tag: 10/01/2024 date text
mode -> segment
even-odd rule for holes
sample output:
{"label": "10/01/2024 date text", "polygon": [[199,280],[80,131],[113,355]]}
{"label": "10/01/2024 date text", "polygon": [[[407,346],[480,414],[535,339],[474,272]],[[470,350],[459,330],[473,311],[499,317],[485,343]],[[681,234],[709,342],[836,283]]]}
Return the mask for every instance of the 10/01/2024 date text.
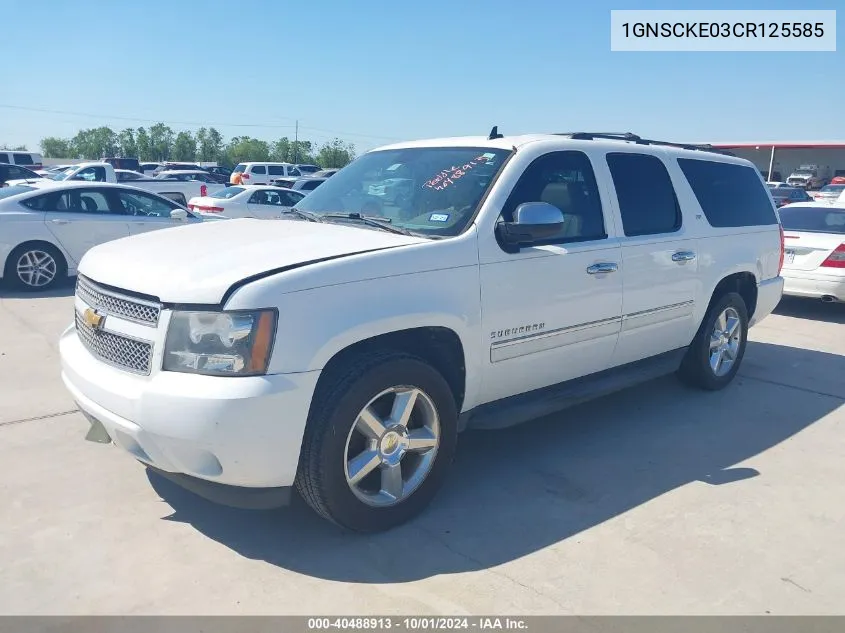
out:
{"label": "10/01/2024 date text", "polygon": [[476,618],[456,617],[404,617],[400,618],[380,617],[337,617],[333,618],[308,618],[308,631],[333,630],[348,630],[352,631],[381,630],[415,631],[420,630],[528,630],[525,621],[517,618],[499,617],[480,617]]}

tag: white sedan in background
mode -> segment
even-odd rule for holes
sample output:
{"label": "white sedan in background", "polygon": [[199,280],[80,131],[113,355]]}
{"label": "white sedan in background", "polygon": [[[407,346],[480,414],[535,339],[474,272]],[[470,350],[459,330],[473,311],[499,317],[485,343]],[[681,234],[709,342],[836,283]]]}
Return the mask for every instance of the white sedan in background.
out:
{"label": "white sedan in background", "polygon": [[845,204],[839,203],[830,204],[808,202],[786,205],[778,210],[784,233],[785,250],[782,274],[785,280],[784,295],[821,299],[825,302],[845,302]]}
{"label": "white sedan in background", "polygon": [[77,265],[87,250],[102,243],[140,233],[203,221],[203,215],[190,212],[168,198],[130,186],[112,183],[94,183],[76,181],[55,184],[47,189],[23,184],[0,188],[0,276],[5,283],[21,290],[34,291],[47,289],[76,272]]}
{"label": "white sedan in background", "polygon": [[206,214],[218,214],[222,218],[249,218],[268,219],[279,218],[288,210],[300,200],[305,197],[306,193],[295,191],[285,188],[266,185],[234,185],[203,197],[195,197],[188,201],[188,209]]}

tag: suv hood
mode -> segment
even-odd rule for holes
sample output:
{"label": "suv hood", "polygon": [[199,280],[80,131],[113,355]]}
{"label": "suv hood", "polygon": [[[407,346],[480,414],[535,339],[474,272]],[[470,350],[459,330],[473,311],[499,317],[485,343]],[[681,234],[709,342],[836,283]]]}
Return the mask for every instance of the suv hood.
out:
{"label": "suv hood", "polygon": [[167,303],[219,304],[232,285],[245,279],[275,270],[298,267],[323,260],[365,252],[426,242],[425,238],[411,237],[379,230],[346,225],[321,223],[292,219],[273,220],[233,219],[169,228],[120,239],[96,246],[87,252],[80,262],[79,272],[95,282],[151,296]]}

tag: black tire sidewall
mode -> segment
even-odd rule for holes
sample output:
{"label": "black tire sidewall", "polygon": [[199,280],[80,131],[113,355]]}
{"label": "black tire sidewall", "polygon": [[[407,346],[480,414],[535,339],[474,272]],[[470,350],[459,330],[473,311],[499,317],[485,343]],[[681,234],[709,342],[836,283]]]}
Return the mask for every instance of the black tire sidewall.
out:
{"label": "black tire sidewall", "polygon": [[[45,243],[30,243],[18,246],[8,255],[4,271],[4,279],[9,286],[17,290],[28,292],[37,292],[49,290],[54,287],[67,276],[67,265],[64,257],[56,247]],[[56,273],[53,279],[47,284],[37,287],[30,286],[22,281],[17,272],[17,262],[23,254],[32,250],[41,250],[50,254],[56,263]]]}
{"label": "black tire sidewall", "polygon": [[[748,318],[747,309],[744,301],[738,293],[731,292],[724,295],[710,307],[697,336],[689,360],[688,373],[700,386],[713,390],[720,389],[731,382],[739,369],[746,350],[748,333]],[[716,376],[711,369],[709,361],[710,341],[710,334],[714,328],[716,319],[728,307],[734,308],[738,313],[742,329],[738,354],[729,372],[722,376]]]}
{"label": "black tire sidewall", "polygon": [[[340,395],[324,422],[324,437],[319,458],[326,506],[334,520],[343,526],[356,531],[378,531],[404,523],[427,506],[439,488],[454,458],[457,441],[457,411],[454,397],[444,378],[429,365],[418,359],[405,357],[387,361],[370,370],[353,383]],[[384,390],[400,385],[419,388],[431,398],[437,410],[440,424],[440,441],[434,463],[426,479],[408,498],[392,507],[372,507],[358,499],[347,484],[344,467],[347,437],[358,414],[371,399]]]}

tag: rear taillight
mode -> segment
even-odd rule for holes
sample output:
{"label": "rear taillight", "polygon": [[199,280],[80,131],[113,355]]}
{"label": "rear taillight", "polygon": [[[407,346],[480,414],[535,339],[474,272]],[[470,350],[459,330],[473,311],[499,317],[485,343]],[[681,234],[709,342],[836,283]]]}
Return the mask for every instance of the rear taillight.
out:
{"label": "rear taillight", "polygon": [[780,242],[780,253],[779,260],[778,275],[780,275],[783,267],[785,255],[785,238],[784,233],[783,226],[779,224]]}
{"label": "rear taillight", "polygon": [[204,183],[201,187],[200,191],[201,193],[201,197],[203,197],[207,196],[207,187]]}
{"label": "rear taillight", "polygon": [[242,173],[241,176],[242,179],[247,180],[251,177],[250,176],[248,173]]}
{"label": "rear taillight", "polygon": [[194,210],[201,212],[212,213],[216,213],[224,211],[224,209],[220,207],[210,206],[195,205]]}
{"label": "rear taillight", "polygon": [[821,265],[821,267],[838,268],[845,268],[845,243],[841,243]]}

